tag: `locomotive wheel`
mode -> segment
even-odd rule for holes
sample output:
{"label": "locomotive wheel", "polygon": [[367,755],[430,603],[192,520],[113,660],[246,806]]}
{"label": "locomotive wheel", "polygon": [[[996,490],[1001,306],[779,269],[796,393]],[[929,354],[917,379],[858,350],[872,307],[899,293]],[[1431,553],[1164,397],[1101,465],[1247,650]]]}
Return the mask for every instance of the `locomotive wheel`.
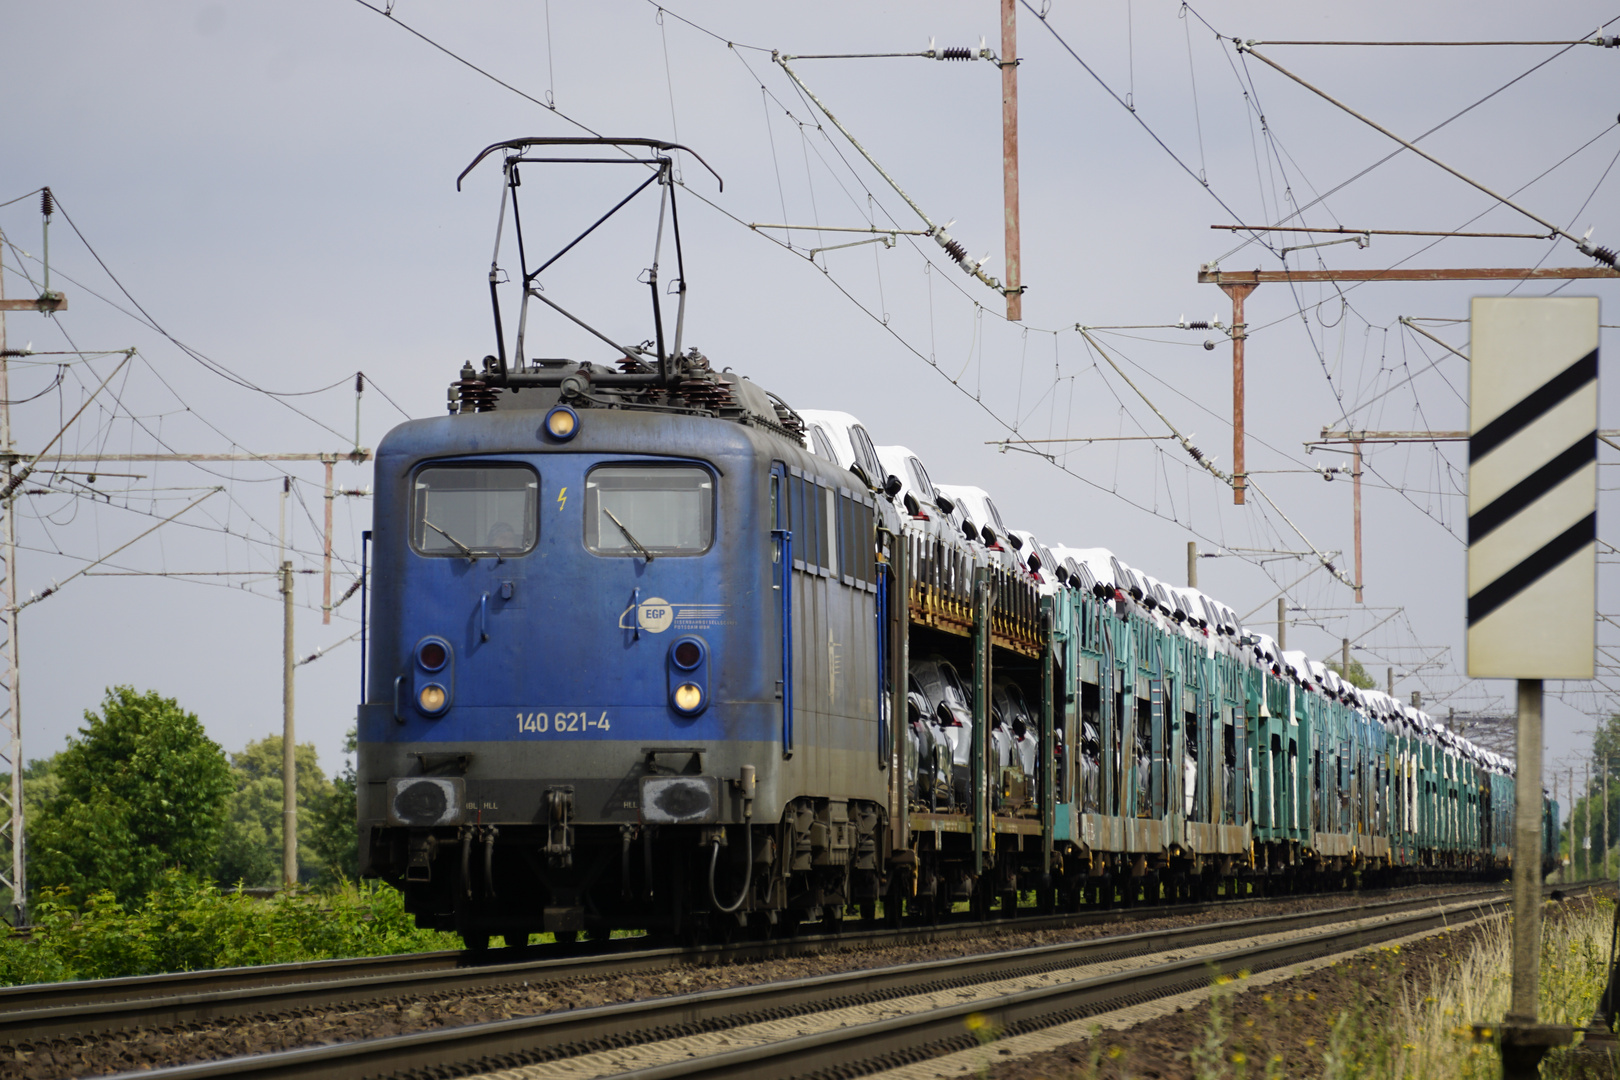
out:
{"label": "locomotive wheel", "polygon": [[530,934],[527,930],[514,930],[505,931],[502,935],[505,946],[509,948],[522,948],[527,946]]}
{"label": "locomotive wheel", "polygon": [[488,951],[491,935],[487,932],[476,932],[462,931],[461,935],[465,951],[472,953],[483,953]]}

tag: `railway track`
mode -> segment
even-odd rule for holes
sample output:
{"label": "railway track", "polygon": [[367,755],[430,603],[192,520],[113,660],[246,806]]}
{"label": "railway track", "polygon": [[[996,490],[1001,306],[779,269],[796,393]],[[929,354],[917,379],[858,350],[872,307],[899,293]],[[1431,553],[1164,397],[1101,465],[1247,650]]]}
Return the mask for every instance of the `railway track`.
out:
{"label": "railway track", "polygon": [[851,1076],[850,1063],[866,1061],[882,1068],[968,1047],[977,1041],[964,1022],[979,1012],[1005,1033],[1016,1034],[1207,984],[1213,973],[1264,970],[1494,914],[1510,903],[1505,893],[1459,899],[1428,897],[1167,929],[667,997],[130,1073],[165,1080],[201,1080],[206,1077],[302,1077],[338,1080],[385,1075],[467,1075],[526,1065],[530,1076],[546,1076],[549,1061],[574,1080],[641,1068],[637,1076],[791,1077],[832,1070]]}
{"label": "railway track", "polygon": [[[967,919],[938,925],[864,930],[697,947],[647,946],[639,939],[625,939],[586,950],[545,947],[514,951],[510,961],[498,950],[479,956],[461,950],[0,988],[0,1042],[85,1035],[139,1026],[162,1027],[224,1018],[298,1012],[414,997],[485,992],[519,984],[550,983],[631,975],[680,967],[749,963],[838,949],[881,948],[1007,932],[1027,932],[1127,924],[1146,918],[1171,918],[1250,910],[1278,898],[1255,898],[1170,906],[1116,909],[985,922]],[[1366,902],[1396,890],[1358,894],[1358,904],[1292,913],[1298,927],[1345,919],[1347,910],[1393,911],[1496,892],[1476,889]],[[1236,926],[1253,920],[1208,925]]]}

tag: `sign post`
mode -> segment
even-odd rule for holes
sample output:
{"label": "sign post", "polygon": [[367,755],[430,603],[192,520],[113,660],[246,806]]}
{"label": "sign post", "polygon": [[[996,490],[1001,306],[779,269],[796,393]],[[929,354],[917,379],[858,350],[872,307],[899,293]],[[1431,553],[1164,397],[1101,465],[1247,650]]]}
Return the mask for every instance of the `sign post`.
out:
{"label": "sign post", "polygon": [[1594,678],[1597,396],[1599,305],[1597,298],[1539,298],[1475,298],[1472,303],[1468,501],[1467,666],[1470,677],[1517,679],[1518,717],[1513,872],[1513,960],[1511,1008],[1499,1030],[1505,1080],[1536,1077],[1546,1049],[1572,1041],[1571,1027],[1537,1024],[1541,909],[1542,680]]}

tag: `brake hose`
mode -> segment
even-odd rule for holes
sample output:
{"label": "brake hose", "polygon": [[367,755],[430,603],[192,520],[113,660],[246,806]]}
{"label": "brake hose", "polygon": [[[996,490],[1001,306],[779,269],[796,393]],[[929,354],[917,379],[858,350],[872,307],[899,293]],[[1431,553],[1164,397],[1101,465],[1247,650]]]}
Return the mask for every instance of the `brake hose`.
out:
{"label": "brake hose", "polygon": [[737,899],[729,905],[722,904],[718,898],[716,888],[716,877],[719,853],[724,834],[717,834],[712,842],[711,857],[708,879],[708,891],[710,902],[715,909],[724,914],[734,913],[740,908],[747,897],[751,878],[752,856],[751,827],[745,823],[745,841],[747,853],[745,879]]}

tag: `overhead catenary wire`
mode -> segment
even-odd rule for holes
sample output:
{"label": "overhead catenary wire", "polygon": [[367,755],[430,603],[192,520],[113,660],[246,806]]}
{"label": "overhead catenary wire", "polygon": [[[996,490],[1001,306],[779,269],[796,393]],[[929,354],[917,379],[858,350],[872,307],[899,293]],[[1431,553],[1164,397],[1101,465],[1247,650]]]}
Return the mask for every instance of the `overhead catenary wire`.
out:
{"label": "overhead catenary wire", "polygon": [[1501,195],[1381,125],[1245,44],[1238,43],[1239,51],[1254,57],[1321,98],[1467,184],[1477,189],[1493,199],[1574,243],[1583,254],[1613,266],[1617,261],[1615,253],[1605,248],[1591,245],[1585,238],[1578,237],[1513,201],[1511,197]]}
{"label": "overhead catenary wire", "polygon": [[[1517,195],[1535,184],[1570,161],[1603,138],[1620,129],[1620,125],[1608,123],[1595,135],[1584,142],[1551,166],[1517,188],[1512,194]],[[1295,318],[1305,309],[1297,309],[1270,321],[1250,327],[1246,332],[1250,337]],[[1391,268],[1398,267],[1426,253],[1442,241],[1443,237],[1397,260]],[[1465,222],[1464,226],[1480,219],[1493,211],[1497,204],[1493,204],[1475,213]],[[1355,282],[1339,291],[1346,295],[1361,288],[1367,282]],[[1247,242],[1215,260],[1219,263],[1245,246]],[[1401,152],[1396,151],[1380,161],[1387,161]],[[1365,174],[1365,170],[1351,181]]]}
{"label": "overhead catenary wire", "polygon": [[937,225],[929,216],[840,121],[789,65],[790,55],[773,52],[772,59],[814,105],[927,226],[927,232],[965,272],[999,293],[1004,293],[1005,289],[997,278],[987,274],[982,269],[985,259],[971,260],[963,246],[949,235],[946,226]]}
{"label": "overhead catenary wire", "polygon": [[1209,458],[1184,435],[1179,429],[1123,371],[1111,356],[1089,332],[1080,329],[1081,336],[1113,369],[1165,425],[1190,457],[1209,473],[1229,486],[1234,482],[1231,475],[1217,468]]}
{"label": "overhead catenary wire", "polygon": [[214,488],[168,517],[158,522],[107,554],[75,572],[59,583],[55,583],[42,592],[17,605],[16,610],[18,612],[56,593],[69,582],[84,574],[93,567],[117,554],[209,498],[223,488]]}
{"label": "overhead catenary wire", "polygon": [[[866,305],[853,295],[849,291],[843,284],[827,274],[827,279],[849,300],[876,322],[884,324],[883,318],[869,310]],[[958,384],[957,387],[958,391],[963,393],[970,397],[975,397],[975,402],[999,423],[1002,423],[1011,431],[1015,430],[1013,424],[1002,421],[993,408],[983,401],[977,398],[973,392],[971,386],[966,386]],[[923,362],[928,363],[929,359],[928,356],[918,351],[898,332],[896,328],[884,325],[885,327],[904,347],[913,352],[916,357]],[[678,20],[699,30],[715,40],[726,44],[732,48],[740,47],[729,41],[722,35],[715,34],[711,31],[705,29],[678,15],[674,15]],[[1158,512],[1125,496],[1122,492],[1116,491],[1111,491],[1102,485],[1094,485],[1107,492],[1140,509],[1144,509],[1151,513],[1156,513]],[[739,220],[724,209],[716,204],[710,199],[700,197],[701,201],[713,209],[740,225],[746,226],[746,223]],[[570,117],[564,117],[567,121],[576,125],[585,130],[590,130],[589,128]],[[766,237],[783,248],[788,248],[788,245],[784,244],[773,237]],[[953,279],[951,284],[961,291],[961,287]],[[1080,476],[1083,482],[1092,483],[1087,477]],[[473,67],[477,70],[475,65],[468,64],[469,67]],[[443,48],[435,43],[436,47]],[[767,97],[773,96],[767,93]],[[1176,518],[1171,518],[1171,520],[1176,520]],[[495,81],[500,82],[497,78]]]}
{"label": "overhead catenary wire", "polygon": [[1363,40],[1245,40],[1247,45],[1284,46],[1435,47],[1524,46],[1529,47],[1569,46],[1588,45],[1613,48],[1620,44],[1620,37],[1604,38],[1599,35],[1592,38],[1569,40],[1435,40],[1385,41]]}
{"label": "overhead catenary wire", "polygon": [[92,257],[130,302],[145,318],[149,326],[206,369],[245,389],[265,394],[305,419],[342,438],[343,434],[283,400],[284,396],[263,388],[240,376],[176,338],[161,326],[129,292],[91,245],[71,217],[58,196],[56,200],[56,208]]}
{"label": "overhead catenary wire", "polygon": [[[117,379],[117,371],[112,375],[101,381],[100,385],[92,389],[86,385],[87,394],[84,401],[71,419],[64,417],[60,422],[59,440],[62,433],[80,426],[79,419],[88,407],[95,404],[97,400],[108,395],[104,391],[111,394],[113,404],[112,408],[102,405],[96,406],[101,412],[114,419],[125,414],[132,423],[132,436],[134,428],[140,428],[162,445],[163,441],[161,436],[145,427],[139,414],[125,406],[123,400],[123,390],[108,390],[110,384]],[[86,497],[93,499],[98,505],[103,502],[127,511],[143,512],[128,503],[130,495],[151,496],[155,507],[159,498],[158,492],[170,490],[166,488],[160,489],[154,485],[150,490],[124,489],[112,490],[89,488],[79,484],[70,477],[62,476],[61,479],[74,487],[67,490],[58,490],[58,494],[67,496],[67,505],[80,506]],[[135,350],[119,350],[125,355],[120,364],[124,374],[124,382],[127,387],[129,373],[135,369],[127,363],[132,354],[141,358],[143,364],[149,365],[147,358]],[[226,535],[235,536],[251,544],[255,539],[250,536],[236,533],[227,525],[222,528],[216,526],[212,527],[212,531],[218,531]],[[183,412],[189,415],[194,415],[207,425],[208,421],[189,406],[185,406]],[[69,340],[70,345],[74,344],[65,327],[61,325],[61,320],[53,320],[53,324],[57,326]],[[39,456],[55,459],[49,447]],[[256,522],[252,514],[248,513],[247,518],[262,530],[263,526]],[[44,526],[46,522],[45,517],[35,513],[34,517]],[[66,555],[58,543],[53,554]],[[75,346],[74,352],[81,357],[89,355]],[[104,446],[105,435],[98,435],[95,441]],[[40,467],[39,457],[30,464],[31,469]],[[164,571],[146,571],[147,573],[163,577]],[[210,528],[203,526],[195,526],[185,521],[179,521],[178,524],[194,527]],[[168,523],[174,517],[172,515],[157,523],[161,525]],[[347,561],[345,556],[340,552],[335,552],[341,560]],[[216,485],[209,493],[225,489]],[[237,504],[236,496],[230,495],[232,504]],[[157,525],[140,535],[145,535],[155,530]],[[153,374],[158,375],[159,381],[163,382],[162,378],[154,369]],[[115,497],[121,499],[116,504],[112,501]],[[158,517],[157,512],[145,516]],[[58,365],[60,370],[70,365]],[[110,432],[110,428],[103,427],[104,432]],[[93,571],[86,571],[93,576],[97,576]],[[52,585],[52,590],[59,587],[59,585]],[[53,479],[58,475],[53,470]],[[167,387],[173,393],[173,387]],[[310,524],[314,525],[312,516]],[[75,494],[80,498],[72,498]],[[309,515],[306,507],[306,517]],[[180,400],[176,394],[176,399]],[[103,560],[93,560],[99,562]]]}
{"label": "overhead catenary wire", "polygon": [[1069,44],[1049,21],[1046,13],[1032,6],[1029,0],[1019,0],[1036,17],[1058,43],[1087,73],[1111,97],[1132,116],[1143,129],[1187,175],[1199,183],[1233,220],[1241,220],[1241,216],[1237,213],[1216,193],[1211,185],[1176,154],[1142,118],[1133,103],[1127,103]]}
{"label": "overhead catenary wire", "polygon": [[[53,273],[133,320],[161,334],[162,330],[145,315],[128,309],[82,281],[65,273],[59,268],[53,268]],[[273,397],[300,397],[325,393],[347,384],[355,376],[349,375],[325,386],[311,390],[277,391],[251,385],[246,388]],[[85,351],[77,350],[28,350],[24,356],[76,355],[82,359],[111,354],[122,350]],[[407,420],[413,417],[394,400],[370,374],[362,370],[353,374],[365,376],[367,387],[375,390]],[[38,263],[39,259],[13,242],[10,238],[0,233],[0,237],[19,259],[27,259]]]}
{"label": "overhead catenary wire", "polygon": [[[1576,46],[1570,45],[1543,59],[1416,137],[1412,142],[1418,142],[1441,130],[1565,54]],[[1303,206],[1298,206],[1290,213],[1276,222],[1276,226],[1282,226],[1398,156],[1402,150],[1395,150],[1362,169]],[[1219,263],[1252,243],[1259,242],[1257,237],[1252,237],[1214,260]],[[1189,10],[1219,37],[1237,41],[1230,35],[1223,35],[1189,5]],[[1599,27],[1599,32],[1620,21],[1620,16],[1607,21]],[[1240,215],[1232,214],[1234,220],[1241,220]]]}
{"label": "overhead catenary wire", "polygon": [[1298,225],[1268,226],[1257,226],[1245,224],[1211,224],[1209,229],[1232,231],[1287,232],[1402,236],[1424,236],[1470,238],[1496,238],[1545,240],[1554,238],[1557,233],[1485,232],[1473,232],[1438,230],[1376,229],[1349,228],[1344,226],[1324,227],[1310,227]]}

